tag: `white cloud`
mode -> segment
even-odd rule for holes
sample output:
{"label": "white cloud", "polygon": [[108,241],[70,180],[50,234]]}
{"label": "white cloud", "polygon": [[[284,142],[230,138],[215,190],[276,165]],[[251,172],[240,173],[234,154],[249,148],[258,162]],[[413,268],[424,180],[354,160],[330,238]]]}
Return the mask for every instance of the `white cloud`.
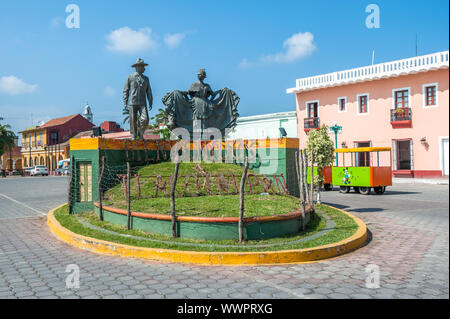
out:
{"label": "white cloud", "polygon": [[[265,55],[259,58],[259,63],[291,63],[311,54],[315,51],[316,47],[313,42],[314,36],[312,33],[308,32],[303,33],[299,32],[300,33],[293,34],[290,38],[286,39],[283,43],[284,52],[281,52],[273,54]],[[247,59],[243,59],[240,63],[240,68],[246,68],[256,64],[248,61]]]}
{"label": "white cloud", "polygon": [[106,46],[108,50],[113,51],[133,54],[134,53],[145,51],[149,49],[155,49],[157,46],[157,42],[152,36],[152,28],[143,28],[137,31],[134,30],[128,27],[123,27],[113,31],[106,36],[110,44]]}
{"label": "white cloud", "polygon": [[244,58],[244,60],[243,58],[239,65],[239,67],[243,68],[247,68],[251,66],[253,64],[249,62],[248,59]]}
{"label": "white cloud", "polygon": [[22,80],[12,75],[10,76],[4,76],[0,78],[0,92],[10,95],[14,95],[23,94],[33,93],[37,88],[37,85],[33,84],[35,85],[28,84]]}
{"label": "white cloud", "polygon": [[104,90],[104,94],[109,97],[111,97],[115,95],[115,89],[109,86],[106,86]]}
{"label": "white cloud", "polygon": [[180,45],[180,44],[185,37],[187,36],[187,32],[184,32],[180,33],[175,33],[173,34],[169,33],[164,37],[164,41],[167,46],[171,49],[175,48]]}
{"label": "white cloud", "polygon": [[308,32],[303,33],[299,32],[299,33],[293,35],[289,38],[283,42],[283,48],[285,48],[285,52],[282,52],[270,55],[263,56],[261,59],[263,62],[290,63],[309,55],[316,49],[315,45],[313,44],[314,36],[312,33]]}

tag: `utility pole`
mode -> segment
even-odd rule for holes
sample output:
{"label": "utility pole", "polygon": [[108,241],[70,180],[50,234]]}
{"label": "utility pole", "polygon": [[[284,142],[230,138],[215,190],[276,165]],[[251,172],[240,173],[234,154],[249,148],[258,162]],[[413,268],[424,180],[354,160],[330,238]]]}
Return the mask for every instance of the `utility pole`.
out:
{"label": "utility pole", "polygon": [[416,56],[418,56],[418,35],[416,32]]}

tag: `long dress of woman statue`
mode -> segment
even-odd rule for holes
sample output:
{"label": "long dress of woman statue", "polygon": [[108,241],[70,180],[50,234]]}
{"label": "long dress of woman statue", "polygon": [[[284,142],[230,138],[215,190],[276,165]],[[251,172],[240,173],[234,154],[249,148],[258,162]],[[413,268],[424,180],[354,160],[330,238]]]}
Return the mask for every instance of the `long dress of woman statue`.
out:
{"label": "long dress of woman statue", "polygon": [[162,100],[163,104],[165,105],[169,115],[168,128],[172,129],[180,127],[187,129],[192,136],[194,130],[193,121],[199,121],[201,131],[210,128],[216,128],[221,132],[223,137],[225,137],[225,130],[234,128],[238,117],[237,108],[240,99],[235,92],[227,88],[222,89],[214,92],[208,84],[203,82],[206,77],[206,73],[204,69],[200,69],[197,74],[199,81],[192,84],[188,91],[181,91],[177,90],[166,94]]}

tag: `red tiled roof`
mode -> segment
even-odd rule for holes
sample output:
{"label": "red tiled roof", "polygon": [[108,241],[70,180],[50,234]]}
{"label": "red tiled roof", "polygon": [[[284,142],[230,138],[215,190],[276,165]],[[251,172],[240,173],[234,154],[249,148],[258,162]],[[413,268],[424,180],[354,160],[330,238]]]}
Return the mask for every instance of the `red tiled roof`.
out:
{"label": "red tiled roof", "polygon": [[74,114],[76,115],[67,116],[59,118],[53,119],[40,126],[39,129],[43,128],[56,126],[61,125],[69,121],[78,116],[82,116],[78,114]]}
{"label": "red tiled roof", "polygon": [[14,148],[13,146],[12,152],[12,156],[21,156],[21,146],[15,146]]}
{"label": "red tiled roof", "polygon": [[21,149],[23,147],[19,146],[15,146],[12,148],[11,155],[9,149],[6,149],[1,157],[10,157],[8,156],[16,157],[20,157],[22,156]]}

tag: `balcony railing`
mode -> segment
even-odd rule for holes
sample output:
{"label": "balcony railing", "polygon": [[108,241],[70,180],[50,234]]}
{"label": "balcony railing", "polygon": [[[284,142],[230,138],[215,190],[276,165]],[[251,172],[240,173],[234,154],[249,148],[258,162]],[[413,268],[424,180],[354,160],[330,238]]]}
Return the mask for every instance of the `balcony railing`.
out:
{"label": "balcony railing", "polygon": [[37,142],[33,142],[31,143],[26,143],[22,144],[22,148],[25,149],[39,149],[43,148],[43,143],[39,142],[35,143]]}
{"label": "balcony railing", "polygon": [[302,91],[347,84],[390,77],[431,70],[435,70],[449,66],[449,51],[445,51],[436,53],[383,63],[351,69],[325,74],[297,79],[295,88],[288,89],[286,93],[296,93]]}
{"label": "balcony railing", "polygon": [[319,117],[313,117],[311,118],[305,118],[304,121],[304,128],[305,130],[318,129],[320,126],[320,121]]}
{"label": "balcony railing", "polygon": [[391,118],[391,124],[393,128],[408,128],[412,127],[412,115],[411,108],[396,108],[398,109],[391,110],[391,114],[390,120]]}
{"label": "balcony railing", "polygon": [[412,120],[412,115],[411,108],[396,108],[398,109],[391,110],[391,122],[405,121],[409,121]]}

